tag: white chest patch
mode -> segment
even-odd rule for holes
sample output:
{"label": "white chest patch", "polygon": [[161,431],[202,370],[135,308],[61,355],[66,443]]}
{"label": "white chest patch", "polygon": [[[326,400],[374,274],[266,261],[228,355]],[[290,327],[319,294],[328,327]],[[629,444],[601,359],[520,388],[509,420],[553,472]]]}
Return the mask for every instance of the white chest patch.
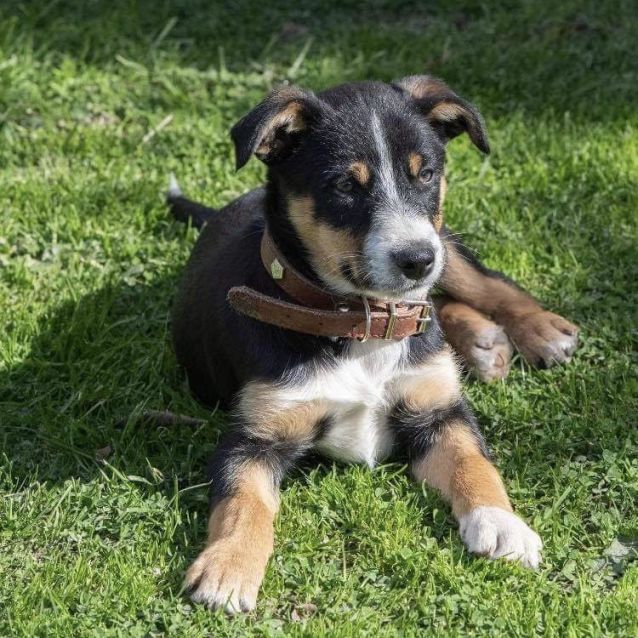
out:
{"label": "white chest patch", "polygon": [[389,455],[392,444],[392,436],[387,424],[387,416],[397,399],[396,386],[402,376],[410,373],[401,369],[401,360],[407,346],[407,340],[395,342],[376,340],[363,343],[353,341],[348,352],[341,357],[337,366],[319,370],[311,379],[300,387],[286,389],[286,398],[295,401],[304,401],[320,400],[328,405],[331,424],[323,438],[317,444],[318,450],[331,457],[350,462],[362,462],[372,466]]}

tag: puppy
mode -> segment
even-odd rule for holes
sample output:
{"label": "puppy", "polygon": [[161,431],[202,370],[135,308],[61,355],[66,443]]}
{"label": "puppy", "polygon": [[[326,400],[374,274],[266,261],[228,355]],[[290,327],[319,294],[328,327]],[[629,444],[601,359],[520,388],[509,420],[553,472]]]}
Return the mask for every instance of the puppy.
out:
{"label": "puppy", "polygon": [[577,328],[541,308],[537,302],[500,274],[487,270],[459,245],[443,224],[445,144],[463,132],[484,153],[489,151],[485,127],[478,110],[437,79],[416,75],[391,84],[369,82],[343,85],[317,94],[290,86],[275,91],[231,129],[238,169],[254,154],[268,166],[267,183],[218,211],[187,201],[174,183],[168,196],[175,216],[203,227],[188,264],[174,312],[173,335],[178,361],[185,367],[192,392],[205,404],[233,407],[233,425],[217,447],[210,464],[211,494],[207,545],[187,572],[186,581],[194,601],[231,612],[253,610],[273,544],[273,522],[278,509],[278,490],[285,473],[311,449],[344,461],[374,464],[391,456],[406,459],[416,480],[441,491],[459,522],[461,537],[470,552],[536,567],[540,562],[541,538],[514,514],[499,473],[492,465],[475,417],[463,397],[455,355],[443,336],[437,313],[429,311],[429,293],[438,282],[449,297],[438,304],[450,340],[472,364],[475,350],[499,353],[506,367],[510,336],[528,358],[548,363],[567,360],[575,348]]}

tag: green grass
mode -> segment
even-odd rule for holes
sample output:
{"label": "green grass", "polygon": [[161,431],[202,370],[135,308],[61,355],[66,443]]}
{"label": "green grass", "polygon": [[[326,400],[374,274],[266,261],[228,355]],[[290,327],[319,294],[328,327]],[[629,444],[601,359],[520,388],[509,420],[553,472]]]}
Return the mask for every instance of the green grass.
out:
{"label": "green grass", "polygon": [[[638,159],[638,14],[632,1],[510,1],[370,2],[365,10],[351,0],[330,3],[95,0],[91,2],[5,0],[0,7],[0,635],[6,636],[517,636],[636,636],[638,631],[638,463],[636,358]],[[274,84],[287,79],[314,88],[361,78],[391,79],[418,72],[436,73],[482,108],[495,152],[483,160],[464,139],[450,144],[448,221],[467,235],[489,265],[509,273],[553,309],[582,325],[582,346],[570,366],[549,371],[532,370],[519,360],[506,383],[488,386],[469,383],[467,388],[519,512],[539,530],[546,547],[539,573],[468,557],[442,499],[412,485],[398,464],[367,470],[321,462],[305,466],[286,481],[274,550],[256,614],[233,619],[191,605],[180,591],[182,575],[204,541],[206,517],[205,461],[226,424],[225,414],[205,412],[191,397],[173,357],[168,334],[169,306],[196,233],[170,222],[160,195],[172,170],[190,195],[218,206],[258,183],[264,173],[256,160],[236,175],[227,129]],[[136,422],[135,415],[146,409],[167,409],[208,419],[202,428],[153,429]],[[113,448],[106,462],[96,461],[96,449]],[[148,133],[170,115],[172,120],[153,136]]]}

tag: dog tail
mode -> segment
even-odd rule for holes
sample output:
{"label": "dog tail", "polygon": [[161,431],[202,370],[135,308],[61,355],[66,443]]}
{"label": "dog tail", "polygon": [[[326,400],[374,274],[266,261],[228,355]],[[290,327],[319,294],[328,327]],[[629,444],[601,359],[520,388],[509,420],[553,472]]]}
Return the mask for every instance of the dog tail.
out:
{"label": "dog tail", "polygon": [[217,213],[217,210],[192,201],[184,197],[174,174],[171,174],[166,195],[166,202],[175,220],[184,223],[190,222],[193,227],[200,229]]}

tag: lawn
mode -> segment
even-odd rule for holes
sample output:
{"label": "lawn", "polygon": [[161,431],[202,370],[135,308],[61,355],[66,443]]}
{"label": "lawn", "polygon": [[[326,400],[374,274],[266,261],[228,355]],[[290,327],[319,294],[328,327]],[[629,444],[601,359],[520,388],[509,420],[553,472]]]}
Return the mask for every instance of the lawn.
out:
{"label": "lawn", "polygon": [[[282,2],[178,0],[2,1],[0,13],[0,636],[81,636],[627,636],[638,635],[638,467],[636,333],[638,263],[636,221],[638,205],[638,12],[635,3],[567,0],[399,2]],[[450,143],[447,217],[490,266],[509,273],[551,308],[582,326],[582,345],[570,366],[547,371],[533,370],[518,358],[506,382],[488,386],[468,381],[467,388],[517,509],[545,540],[544,562],[538,572],[467,556],[449,512],[439,496],[412,485],[400,464],[370,470],[317,460],[296,471],[285,483],[274,551],[256,613],[230,619],[191,604],[181,591],[183,573],[204,542],[207,512],[206,459],[227,424],[226,414],[206,411],[191,398],[169,343],[169,306],[197,232],[170,221],[161,196],[172,170],[189,196],[220,206],[261,181],[264,171],[256,160],[235,174],[228,129],[275,84],[290,80],[317,89],[346,80],[396,78],[419,72],[436,73],[482,109],[490,132],[493,155],[483,159],[464,138]],[[204,426],[151,427],[137,418],[145,409],[166,409],[204,419]]]}

